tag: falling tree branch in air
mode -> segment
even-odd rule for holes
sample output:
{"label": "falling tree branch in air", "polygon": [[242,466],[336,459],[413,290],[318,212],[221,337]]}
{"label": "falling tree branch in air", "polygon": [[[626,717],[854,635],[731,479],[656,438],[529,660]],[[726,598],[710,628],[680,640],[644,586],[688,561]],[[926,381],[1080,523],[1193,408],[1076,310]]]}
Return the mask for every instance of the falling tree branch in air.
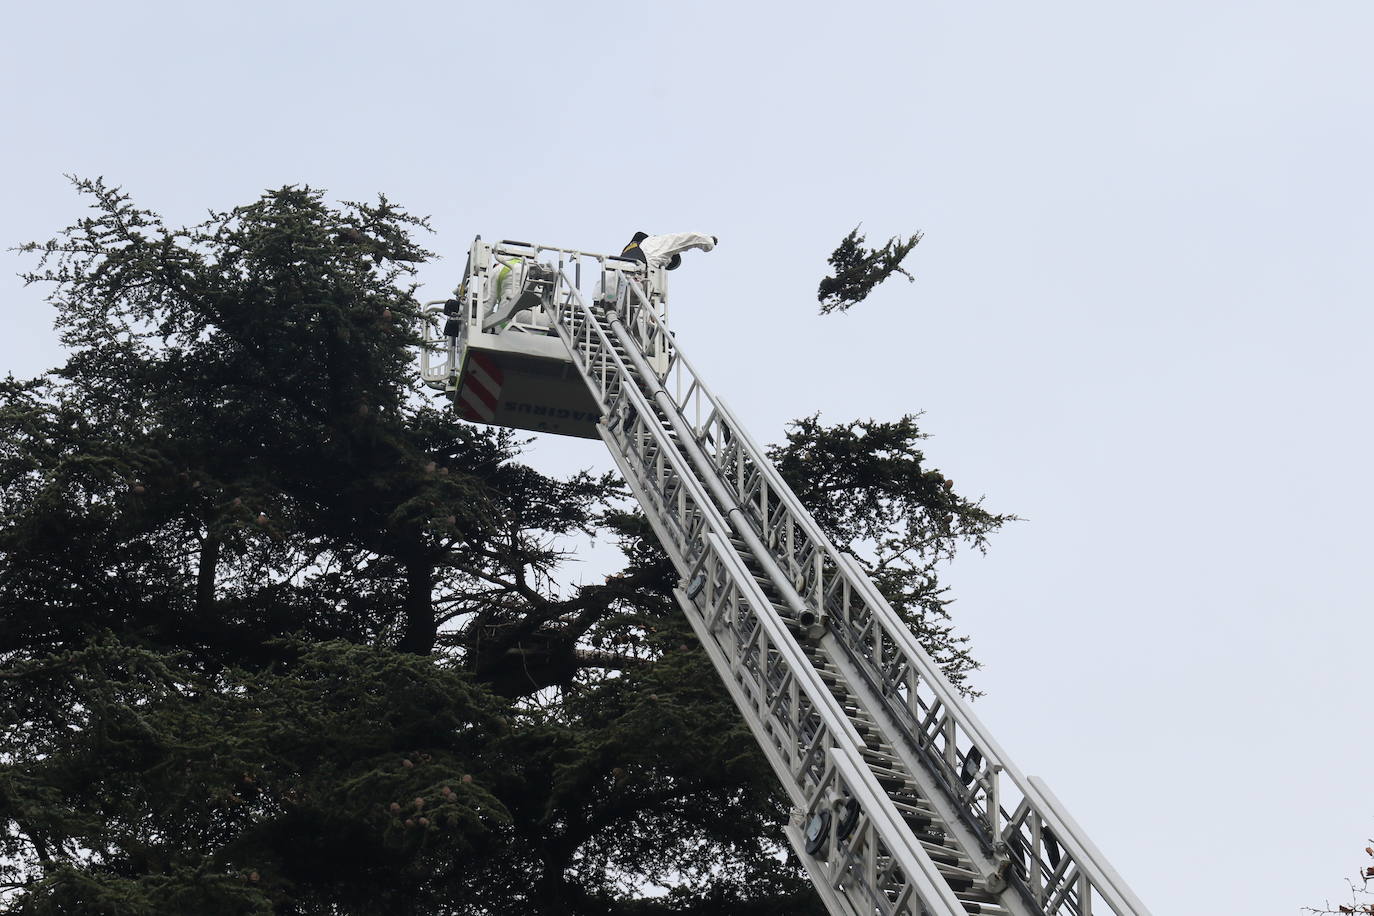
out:
{"label": "falling tree branch in air", "polygon": [[821,305],[820,314],[827,314],[833,311],[846,311],[852,306],[864,300],[875,287],[887,279],[895,272],[906,276],[909,282],[914,282],[914,276],[901,266],[903,260],[922,239],[922,233],[918,232],[905,239],[899,235],[891,237],[882,247],[871,249],[864,247],[866,239],[857,225],[840,243],[827,259],[833,271],[820,282],[817,298]]}

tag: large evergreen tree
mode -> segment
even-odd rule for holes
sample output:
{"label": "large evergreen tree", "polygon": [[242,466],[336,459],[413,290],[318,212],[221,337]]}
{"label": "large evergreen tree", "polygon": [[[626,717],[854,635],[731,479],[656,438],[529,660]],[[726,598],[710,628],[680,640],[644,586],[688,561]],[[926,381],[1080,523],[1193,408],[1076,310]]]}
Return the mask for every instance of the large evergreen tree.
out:
{"label": "large evergreen tree", "polygon": [[[102,182],[78,181],[92,212],[51,242],[27,246],[39,259],[29,280],[47,284],[69,359],[49,376],[0,383],[0,910],[19,913],[492,913],[603,914],[819,912],[817,900],[779,841],[788,812],[758,751],[668,594],[673,571],[613,476],[548,477],[523,464],[510,434],[466,424],[415,396],[416,302],[408,285],[424,223],[385,201],[332,206],[314,189],[287,187],[189,228],[172,228]],[[914,420],[825,426],[813,418],[798,422],[774,456],[834,537],[864,555],[883,586],[957,678],[972,662],[945,619],[934,563],[1003,523],[924,470]],[[553,584],[570,535],[618,537],[627,565],[604,582],[568,590]]]}

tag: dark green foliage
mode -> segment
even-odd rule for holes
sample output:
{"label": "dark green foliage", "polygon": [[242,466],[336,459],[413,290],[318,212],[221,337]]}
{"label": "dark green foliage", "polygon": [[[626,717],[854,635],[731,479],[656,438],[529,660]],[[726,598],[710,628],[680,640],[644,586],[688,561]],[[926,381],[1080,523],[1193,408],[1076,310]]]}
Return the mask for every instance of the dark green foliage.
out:
{"label": "dark green foliage", "polygon": [[[31,843],[10,842],[6,858],[30,853],[60,863],[27,889],[23,913],[107,912],[328,912],[332,901],[349,899],[359,912],[431,911],[465,884],[457,864],[492,853],[509,818],[500,801],[472,774],[503,771],[509,711],[458,670],[416,656],[338,642],[281,644],[283,660],[257,672],[230,667],[208,676],[183,659],[104,638],[76,651],[14,665],[0,686],[6,720],[21,723],[6,734],[5,809]],[[81,868],[72,848],[89,850]]]}
{"label": "dark green foliage", "polygon": [[827,314],[833,311],[844,311],[866,298],[876,286],[898,271],[914,283],[914,277],[900,265],[923,236],[919,232],[904,240],[899,236],[891,237],[881,248],[869,249],[864,246],[865,238],[856,226],[840,243],[828,258],[832,273],[820,281],[817,298],[821,304],[820,313]]}
{"label": "dark green foliage", "polygon": [[[40,260],[29,280],[49,285],[69,360],[41,379],[0,381],[0,912],[24,913],[483,914],[820,914],[820,904],[781,840],[788,813],[765,761],[669,595],[676,577],[642,516],[626,510],[619,480],[582,473],[555,480],[521,463],[511,434],[473,426],[420,401],[412,366],[419,321],[408,272],[428,254],[411,239],[425,224],[388,203],[331,205],[312,189],[287,187],[188,228],[171,228],[104,183],[77,181],[92,213],[51,242],[27,246]],[[789,470],[830,484],[822,517],[849,544],[935,525],[927,492],[915,493],[897,435],[891,464],[867,467],[843,441],[803,422],[790,445]],[[628,559],[619,574],[575,589],[553,584],[571,536],[615,537]],[[910,549],[933,560],[994,526],[955,500],[950,530]],[[859,517],[871,503],[887,514],[869,523]]]}
{"label": "dark green foliage", "polygon": [[988,535],[1016,517],[988,513],[979,500],[971,501],[954,493],[952,480],[925,465],[925,456],[918,446],[925,437],[917,425],[917,416],[908,415],[895,422],[855,421],[825,427],[815,415],[790,425],[785,444],[770,450],[770,458],[834,544],[858,556],[885,597],[912,626],[925,647],[955,685],[968,693],[967,675],[978,666],[968,652],[967,637],[955,635],[948,610],[947,588],[940,584],[937,571],[962,545],[983,551]]}

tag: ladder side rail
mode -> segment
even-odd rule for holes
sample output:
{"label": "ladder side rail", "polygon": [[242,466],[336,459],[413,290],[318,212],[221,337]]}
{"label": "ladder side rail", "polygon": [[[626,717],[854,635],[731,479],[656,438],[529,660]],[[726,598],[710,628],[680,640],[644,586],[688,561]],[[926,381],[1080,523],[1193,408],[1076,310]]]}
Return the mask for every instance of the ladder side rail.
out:
{"label": "ladder side rail", "polygon": [[[729,527],[661,424],[650,421],[654,411],[636,384],[615,385],[627,407],[603,401],[602,435],[683,576],[706,573],[696,599],[680,587],[674,591],[718,670],[792,798],[810,812],[833,803],[834,778],[827,778],[835,759],[851,760],[862,741],[728,541]],[[881,847],[883,855],[848,856],[840,896],[846,900],[845,914],[873,913],[871,900],[890,900],[881,913],[965,913],[930,858],[903,823],[871,772],[856,766],[843,775],[840,791],[859,802],[860,814],[852,840],[833,836],[831,859],[862,842]],[[595,314],[574,293],[565,303],[594,334],[575,339],[567,321],[568,308],[557,308],[557,329],[585,380],[597,388],[587,357],[601,356],[596,365],[611,366],[626,379],[630,373]],[[674,501],[656,486],[664,462],[671,466],[678,494]],[[797,852],[804,863],[809,859],[804,842]],[[703,535],[687,539],[699,521]],[[707,618],[716,622],[710,630],[702,626]],[[871,903],[848,899],[852,892]],[[853,865],[868,862],[867,870]]]}
{"label": "ladder side rail", "polygon": [[[767,560],[769,553],[748,521],[742,508],[731,497],[728,490],[713,471],[713,464],[702,452],[693,431],[645,358],[639,343],[625,326],[620,312],[610,315],[610,328],[650,393],[652,399],[661,410],[678,435],[677,448],[685,451],[688,462],[697,468],[702,482],[721,508],[736,535],[743,540],[754,555]],[[765,572],[789,607],[791,618],[801,624],[808,623],[813,612],[792,590],[786,577],[775,562],[764,562]]]}
{"label": "ladder side rail", "polygon": [[[874,913],[964,913],[962,907],[923,848],[909,842],[909,833],[891,802],[853,749],[861,740],[846,717],[827,713],[815,700],[823,685],[802,686],[797,675],[815,675],[780,621],[766,610],[768,602],[720,531],[707,532],[708,554],[697,564],[686,563],[679,539],[687,524],[664,525],[665,499],[651,491],[655,475],[626,462],[622,467],[639,501],[649,511],[649,519],[680,571],[703,576],[698,605],[680,585],[673,592],[715,667],[805,823],[811,814],[828,809],[835,797],[859,799],[863,815],[847,837],[835,834],[837,815],[832,813],[827,848],[836,854],[808,855],[806,839],[794,823],[787,834],[830,909],[855,916]],[[642,436],[643,411],[637,411],[632,436]],[[628,459],[633,448],[616,449]],[[848,765],[837,772],[835,759]],[[608,445],[618,439],[607,430]]]}
{"label": "ladder side rail", "polygon": [[[1006,756],[974,719],[943,674],[854,561],[847,564],[785,482],[723,402],[712,394],[681,349],[674,346],[672,372],[681,399],[675,405],[681,414],[705,415],[703,421],[680,433],[708,446],[718,479],[735,490],[722,504],[743,506],[739,521],[750,529],[752,548],[763,538],[775,545],[786,542],[791,551],[761,548],[772,560],[783,562],[787,577],[778,584],[783,595],[802,591],[794,582],[807,583],[814,610],[823,611],[835,606],[834,590],[826,575],[844,580],[841,620],[851,624],[847,649],[857,650],[861,666],[878,675],[880,686],[890,682],[880,668],[885,649],[906,655],[918,675],[915,682],[933,692],[935,702],[904,704],[901,719],[913,720],[911,707],[944,709],[953,719],[942,716],[934,722],[936,735],[948,738],[953,724],[956,738],[962,733],[980,740],[970,743],[970,751],[956,753],[956,742],[946,740],[943,757],[944,782],[952,787],[963,784],[957,771],[977,744],[985,745],[988,751],[974,753],[974,759],[989,761],[988,770],[1002,764]],[[642,309],[655,341],[667,332],[650,309]],[[640,303],[646,299],[641,287],[631,279],[628,286]],[[883,690],[879,694],[895,701],[897,691]],[[873,646],[853,645],[866,637],[873,640]],[[978,820],[996,820],[980,810]],[[975,723],[975,728],[965,727],[965,721]],[[799,553],[808,562],[798,563]],[[874,613],[880,607],[890,613]]]}
{"label": "ladder side rail", "polygon": [[[581,316],[591,316],[578,288],[567,281],[566,274],[560,271],[560,281],[564,284],[561,296],[556,293],[551,308],[554,327],[600,408],[602,424],[609,422],[614,414],[624,421],[627,409],[620,404],[619,394],[625,374],[615,364],[616,355],[608,335],[599,322]],[[577,328],[569,328],[568,316],[577,316]],[[618,456],[618,450],[612,449],[613,458]]]}
{"label": "ladder side rail", "polygon": [[[971,827],[983,835],[993,853],[1003,843],[1020,856],[1039,851],[1043,857],[1032,866],[1046,875],[1056,871],[1041,833],[1046,825],[1054,838],[1082,835],[1066,822],[1061,809],[1045,809],[1043,799],[992,738],[854,558],[837,550],[724,403],[714,396],[674,340],[672,365],[679,413],[706,418],[694,424],[690,433],[716,456],[717,477],[736,486],[732,501],[752,508],[754,532],[774,544],[785,541],[792,549],[770,551],[815,596],[827,595],[827,575],[842,577],[849,602],[839,608],[841,641],[857,664],[876,678],[875,690],[891,713],[911,728],[910,737],[963,808]],[[1059,855],[1067,854],[1108,906],[1120,916],[1148,916],[1148,912],[1097,850],[1085,841],[1059,845]],[[630,326],[649,342],[670,337],[650,307],[636,310],[645,317]],[[904,680],[905,691],[895,688],[882,663],[886,656],[899,656],[916,678]],[[1019,800],[1035,811],[1036,818],[1009,819],[1003,806]],[[915,713],[920,709],[941,711],[922,727]],[[641,303],[647,300],[642,288],[630,277],[628,288]],[[1034,895],[1042,906],[1051,899],[1045,892]],[[930,698],[910,697],[911,690],[928,692]]]}
{"label": "ladder side rail", "polygon": [[[964,906],[954,898],[942,876],[922,847],[918,844],[915,848],[922,853],[919,857],[908,856],[906,850],[889,847],[885,850],[907,876],[915,876],[918,887],[917,893],[922,897],[944,891],[962,913]],[[853,791],[853,787],[866,782],[876,782],[872,774],[859,756],[851,749],[842,750],[835,749],[831,751],[832,764],[844,792]],[[879,794],[883,803],[877,813],[886,821],[879,835],[886,835],[909,830],[889,798],[879,787]]]}
{"label": "ladder side rail", "polygon": [[[779,701],[786,698],[786,691],[782,689],[775,690],[771,700],[768,695],[767,690],[756,687],[753,691],[742,695],[736,685],[727,676],[726,681],[727,687],[736,688],[731,691],[737,703],[746,714],[746,718],[751,724],[765,751],[769,756],[776,769],[780,770],[779,775],[782,775],[780,760],[785,759],[779,756],[779,752],[785,749],[772,745],[776,740],[776,736],[787,730],[775,718],[771,728],[760,728],[758,716],[749,715],[755,708],[755,702],[751,701],[751,697],[758,697],[758,707],[762,708],[766,704],[770,712],[776,712],[780,705]],[[699,613],[695,613],[691,601],[684,596],[679,588],[678,593],[679,601],[684,604],[684,609],[689,611],[688,615],[709,650],[713,648],[711,634],[702,629]],[[777,621],[773,620],[773,631],[771,635],[772,645],[784,647],[794,647],[790,638],[785,631],[777,629]],[[727,556],[733,558],[737,564],[738,560],[728,546],[720,547],[727,543],[717,534],[710,536],[717,546],[716,554],[723,560]],[[634,422],[636,435],[640,435],[639,428],[646,413],[647,404],[641,402],[629,416],[636,418]],[[656,531],[664,541],[665,545],[673,545],[675,539],[659,525],[655,525]],[[639,475],[632,472],[626,475],[628,480],[635,484],[640,484],[644,476],[652,480],[656,475]],[[807,671],[811,670],[804,659],[792,659],[792,669]],[[722,664],[722,659],[718,656],[713,659],[716,663],[723,676],[732,667],[727,664]],[[737,580],[743,577],[749,584],[753,584],[741,566],[732,577]],[[880,797],[881,801],[875,801],[874,804],[885,805],[890,805],[885,796],[879,792],[874,796],[875,800]],[[760,607],[767,601],[761,594],[755,596],[753,604]],[[880,879],[876,874],[860,883],[866,886]],[[891,885],[893,881],[892,875],[884,875],[881,880],[887,885]],[[648,508],[652,506],[653,502],[641,494],[641,501]],[[756,626],[743,628],[749,633],[760,633],[760,628]],[[613,454],[619,453],[628,457],[628,449],[613,449]],[[916,894],[918,900],[922,898],[929,898],[929,892]],[[651,522],[660,517],[658,513],[650,513]],[[891,892],[894,898],[901,896],[900,890],[896,890]],[[877,786],[868,786],[869,793],[877,792]],[[849,735],[849,741],[858,741],[857,735]],[[810,740],[814,749],[819,736]],[[788,680],[784,678],[780,683],[784,688]],[[847,719],[842,719],[844,726],[849,726]],[[636,490],[642,490],[642,486],[631,486]],[[763,619],[767,621],[772,618],[766,614]],[[889,812],[889,817],[895,817],[895,812]],[[630,472],[629,466],[622,469]],[[799,852],[805,847],[798,846]],[[738,602],[730,602],[738,607]],[[719,619],[719,614],[711,615]],[[711,576],[712,581],[719,577]],[[680,570],[683,565],[679,560]],[[912,875],[915,871],[907,870]],[[754,653],[757,661],[758,653]],[[676,530],[681,531],[680,525]],[[775,736],[770,740],[769,735]],[[627,391],[633,390],[627,387]],[[734,670],[739,671],[737,666]]]}
{"label": "ladder side rail", "polygon": [[[1058,841],[1068,847],[1075,860],[1096,862],[1104,873],[1105,881],[1113,887],[1117,895],[1133,907],[1133,912],[1149,913],[1144,905],[1096,847],[1043,780],[1031,775],[1028,779],[1031,795],[1035,797],[1035,806],[1038,811],[1052,813],[1059,830]],[[1096,885],[1099,879],[1089,877]]]}
{"label": "ladder side rail", "polygon": [[[762,469],[772,464],[751,459],[752,442],[709,390],[679,348],[669,372],[688,379],[686,390],[698,406],[678,402],[656,385],[655,397],[666,397],[669,403],[661,406],[670,420],[679,419],[684,407],[700,415],[704,403],[707,422],[704,427],[678,428],[679,442],[689,454],[723,511],[799,622],[814,619],[823,607],[827,572],[842,571],[835,561],[838,553],[811,522],[808,540],[785,510],[797,501],[789,488],[770,488]],[[967,813],[971,795],[965,784],[948,778],[940,780],[941,789],[956,800],[961,820],[979,824],[981,812]],[[634,317],[633,303],[624,300],[610,324],[633,360],[636,343],[631,331],[640,331],[643,325],[634,320],[628,330],[620,318],[627,312]],[[984,866],[999,874],[1006,869],[997,865],[996,841],[984,830],[975,836],[995,860]],[[952,753],[954,722],[946,716],[939,721],[939,733]],[[793,561],[798,544],[804,544],[811,561],[799,568]],[[763,522],[776,512],[781,512],[788,523],[781,528]],[[644,291],[631,280],[627,288],[642,304]],[[814,586],[810,602],[802,595],[808,573]],[[702,439],[715,446],[713,456],[704,455]],[[891,692],[874,688],[871,696],[889,698]],[[648,378],[647,366],[635,360],[643,378]],[[926,753],[926,769],[940,775]],[[846,599],[859,594],[854,588],[843,589]],[[701,436],[701,429],[720,431],[717,436]],[[791,499],[770,498],[770,489]],[[786,555],[777,549],[780,541],[789,546]],[[651,308],[638,311],[650,316],[647,323],[653,324]],[[909,736],[907,740],[921,750],[921,744]]]}
{"label": "ladder side rail", "polygon": [[[803,825],[822,810],[829,814],[823,846],[815,855],[808,852],[808,839],[795,822],[786,830],[792,844],[827,902],[835,890],[849,913],[962,914],[966,911],[858,754],[862,742],[843,713],[819,701],[834,701],[789,633],[768,610],[769,602],[728,542],[716,532],[710,533],[711,561],[730,568],[728,576],[706,575],[705,603],[713,612],[705,616],[680,587],[674,593],[727,685],[733,686],[727,655],[720,651],[719,628],[707,628],[706,619],[729,619],[713,610],[721,605],[757,618],[762,627],[739,626],[737,632],[748,633],[767,629],[768,644],[787,659],[787,677],[760,682],[776,685],[771,695],[766,686],[753,690],[754,703],[732,691],[759,743],[766,749],[777,744],[780,729],[791,737],[791,746],[774,756],[790,762],[794,776],[803,775],[810,783],[794,801]],[[862,812],[848,834],[839,834],[840,802],[853,798]],[[825,723],[812,734],[793,718],[803,711]],[[810,703],[802,705],[797,694],[805,694]],[[792,696],[786,689],[791,684],[797,688]],[[711,591],[716,582],[727,588]]]}
{"label": "ladder side rail", "polygon": [[[756,500],[742,494],[751,505],[782,504],[791,516],[783,531],[795,543],[811,542],[829,555],[820,571],[794,565],[791,572],[801,577],[813,572],[816,591],[826,589],[825,573],[842,577],[844,600],[827,602],[834,633],[864,675],[871,693],[906,731],[928,767],[951,798],[965,807],[965,819],[997,859],[1013,856],[1021,860],[1022,875],[1009,874],[1045,912],[1090,912],[1092,892],[1119,916],[1148,916],[1148,911],[1096,849],[1064,818],[1062,809],[1046,809],[1042,796],[1029,788],[1031,782],[1015,768],[882,595],[854,557],[837,552],[725,404],[717,401],[710,412],[714,422],[725,423],[726,438],[739,443],[741,454],[735,461],[751,465],[763,494]],[[1007,817],[1002,807],[1019,798],[1037,816],[1018,820]],[[1068,896],[1068,873],[1053,860],[1058,857],[1086,882],[1087,887]],[[1027,882],[1031,870],[1054,881]],[[755,475],[736,472],[736,480],[750,480]],[[893,677],[908,670],[916,675],[913,679]],[[902,664],[887,664],[894,657]]]}
{"label": "ladder side rail", "polygon": [[[868,609],[886,634],[907,634],[909,640],[892,640],[888,647],[902,652],[917,667],[926,688],[932,691],[934,702],[918,706],[939,713],[916,728],[926,758],[943,774],[943,782],[960,786],[970,779],[990,786],[989,798],[997,805],[1007,825],[996,834],[1005,852],[1022,864],[1022,874],[1014,876],[1047,913],[1063,912],[1062,907],[1073,904],[1069,912],[1088,913],[1092,903],[1078,895],[1071,899],[1064,886],[1068,872],[1075,872],[1086,881],[1089,890],[1118,916],[1149,916],[1149,911],[1057,801],[1052,803],[1042,780],[1025,776],[1013,766],[982,724],[953,689],[880,593],[855,558],[846,554],[840,557],[848,572],[848,580],[858,588]],[[911,724],[917,719],[895,690],[882,693],[885,710]],[[1015,816],[1004,809],[1019,797]],[[869,659],[850,652],[851,659],[861,664]],[[1029,881],[1031,869],[1042,881]],[[883,692],[887,685],[880,683],[872,686]],[[881,674],[869,666],[870,676]],[[939,680],[926,672],[933,669]],[[944,731],[943,744],[937,737]]]}

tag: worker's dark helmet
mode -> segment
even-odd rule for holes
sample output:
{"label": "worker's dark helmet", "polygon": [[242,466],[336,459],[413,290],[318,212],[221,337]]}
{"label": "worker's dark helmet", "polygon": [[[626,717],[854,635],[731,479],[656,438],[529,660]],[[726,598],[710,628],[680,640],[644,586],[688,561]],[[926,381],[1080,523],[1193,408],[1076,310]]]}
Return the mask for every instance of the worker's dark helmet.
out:
{"label": "worker's dark helmet", "polygon": [[681,262],[681,254],[673,254],[666,268],[668,270],[673,270],[680,266]]}

